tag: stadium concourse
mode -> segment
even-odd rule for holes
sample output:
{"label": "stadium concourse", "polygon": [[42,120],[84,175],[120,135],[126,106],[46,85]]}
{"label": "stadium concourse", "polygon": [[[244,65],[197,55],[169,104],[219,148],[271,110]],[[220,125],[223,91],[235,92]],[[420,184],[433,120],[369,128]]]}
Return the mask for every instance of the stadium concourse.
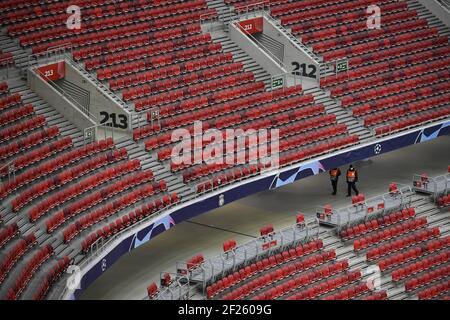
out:
{"label": "stadium concourse", "polygon": [[[446,232],[448,137],[450,133],[450,33],[447,2],[420,0],[309,0],[305,1],[171,0],[0,0],[0,299],[77,299],[81,297],[106,297],[166,299],[196,298],[221,299],[278,299],[403,298],[448,298],[448,280]],[[344,200],[342,185],[336,198],[331,198],[327,176],[306,177],[354,162],[361,175],[357,185],[365,195]],[[264,249],[264,255],[246,250],[244,261],[233,241],[225,244],[235,259],[231,268],[223,262],[221,275],[211,259],[203,264],[205,255],[212,256],[226,238],[233,238],[241,245],[248,240]],[[379,265],[384,275],[394,279],[373,293],[364,283],[368,262]],[[255,129],[267,134],[265,142],[236,144],[227,133]],[[117,283],[127,280],[127,290],[112,289],[105,295],[102,273],[124,267]],[[195,150],[180,164],[172,152],[179,145],[171,134],[183,131],[183,148]],[[157,259],[147,257],[138,264],[122,265],[127,258],[143,254],[145,241]],[[162,287],[147,284],[160,271],[173,270],[175,260],[178,274],[163,274]],[[351,201],[355,202],[355,215],[343,216],[333,210]],[[319,239],[319,222],[337,227],[338,232]],[[263,161],[248,161],[270,150],[276,169]],[[190,143],[213,131],[215,135],[208,147]],[[430,275],[416,268],[414,260],[425,260],[435,272]],[[243,160],[227,162],[194,160],[218,160],[224,147],[229,157]],[[361,208],[376,217],[362,226]],[[207,214],[199,215],[254,193],[258,194]],[[389,191],[373,208],[368,200]],[[277,230],[289,225],[290,242]],[[433,197],[416,194],[412,188],[425,188]],[[318,205],[332,204],[314,218]],[[407,292],[392,292],[400,284],[407,286]],[[419,275],[421,282],[409,283],[411,274]],[[300,179],[304,181],[272,191],[287,184]],[[79,268],[78,279],[68,271]],[[381,256],[370,251],[380,246]],[[349,249],[344,255],[335,246]],[[321,274],[310,273],[314,266]],[[425,171],[425,176],[411,176]]]}
{"label": "stadium concourse", "polygon": [[[181,223],[148,243],[127,254],[106,272],[83,293],[80,299],[143,299],[146,295],[148,285],[152,282],[159,283],[160,272],[173,271],[177,261],[184,261],[201,252],[207,258],[219,254],[223,243],[230,239],[235,239],[240,245],[259,236],[259,229],[271,223],[276,231],[292,225],[298,212],[303,212],[306,218],[314,217],[317,205],[330,204],[336,208],[348,205],[352,201],[346,197],[346,183],[340,180],[337,196],[332,196],[328,173],[323,173],[316,176],[312,176],[275,190],[262,192]],[[450,160],[450,137],[446,136],[429,142],[404,148],[400,150],[378,156],[356,164],[361,178],[358,186],[367,198],[386,192],[387,186],[393,181],[403,184],[411,184],[413,174],[426,172],[430,176],[436,176],[444,172]],[[447,218],[446,228],[449,227]]]}

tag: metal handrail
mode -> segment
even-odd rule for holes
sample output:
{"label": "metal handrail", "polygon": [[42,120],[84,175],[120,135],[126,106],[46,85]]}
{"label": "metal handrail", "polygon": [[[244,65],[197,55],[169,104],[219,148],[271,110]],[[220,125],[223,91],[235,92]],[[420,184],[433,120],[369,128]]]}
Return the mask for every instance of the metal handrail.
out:
{"label": "metal handrail", "polygon": [[234,26],[246,35],[253,41],[271,57],[281,68],[287,72],[288,69],[287,68],[285,64],[281,61],[268,49],[261,43],[252,35],[246,30],[242,29],[238,23],[239,22],[238,20],[234,20],[232,23]]}
{"label": "metal handrail", "polygon": [[288,36],[292,41],[296,42],[306,54],[309,58],[317,62],[320,59],[317,55],[301,42],[301,37],[298,38],[292,34],[289,30],[282,25],[273,17],[272,17],[270,13],[263,11],[263,15],[269,20],[272,22]]}
{"label": "metal handrail", "polygon": [[97,123],[97,119],[94,115],[90,113],[90,111],[83,106],[73,97],[57,84],[52,80],[46,77],[45,76],[37,67],[34,71],[40,76],[54,87],[67,98],[81,111],[86,115],[88,116],[90,120],[92,120],[96,123]]}

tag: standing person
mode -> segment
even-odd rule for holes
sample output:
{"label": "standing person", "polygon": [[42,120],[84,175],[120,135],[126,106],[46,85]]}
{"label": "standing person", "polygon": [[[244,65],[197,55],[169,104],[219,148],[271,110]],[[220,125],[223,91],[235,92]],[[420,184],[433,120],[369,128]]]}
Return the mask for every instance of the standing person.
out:
{"label": "standing person", "polygon": [[348,190],[347,197],[350,197],[351,195],[351,189],[353,189],[358,196],[359,192],[356,187],[356,182],[358,182],[358,173],[356,169],[354,168],[352,164],[348,167],[350,168],[347,170],[346,179],[347,177]]}
{"label": "standing person", "polygon": [[339,168],[334,168],[329,171],[329,173],[331,182],[333,190],[333,191],[332,195],[336,195],[337,191],[337,186],[339,177],[341,174],[341,172]]}

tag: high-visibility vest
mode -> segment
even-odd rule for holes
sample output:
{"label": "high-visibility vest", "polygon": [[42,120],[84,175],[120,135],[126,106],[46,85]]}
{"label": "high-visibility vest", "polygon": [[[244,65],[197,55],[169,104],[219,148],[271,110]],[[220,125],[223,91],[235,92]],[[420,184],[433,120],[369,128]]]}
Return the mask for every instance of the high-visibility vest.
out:
{"label": "high-visibility vest", "polygon": [[353,171],[349,170],[347,172],[347,181],[350,182],[355,182],[356,176],[356,172],[354,169]]}
{"label": "high-visibility vest", "polygon": [[337,180],[338,176],[338,169],[334,169],[330,171],[330,177],[332,181],[333,181]]}

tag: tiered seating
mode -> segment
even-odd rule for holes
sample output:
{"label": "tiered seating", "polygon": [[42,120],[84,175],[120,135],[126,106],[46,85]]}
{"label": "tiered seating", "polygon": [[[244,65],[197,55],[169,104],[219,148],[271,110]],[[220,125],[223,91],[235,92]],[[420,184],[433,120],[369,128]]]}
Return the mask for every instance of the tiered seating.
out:
{"label": "tiered seating", "polygon": [[40,267],[44,262],[50,258],[53,253],[53,247],[50,245],[48,245],[39,249],[33,256],[30,261],[27,262],[25,266],[21,271],[13,286],[8,290],[8,300],[14,300],[20,297],[21,294],[31,279],[33,275]]}
{"label": "tiered seating", "polygon": [[375,260],[380,258],[391,253],[413,246],[417,245],[434,237],[439,237],[440,233],[439,228],[436,227],[432,229],[426,229],[417,231],[406,235],[406,236],[385,244],[383,244],[367,251],[366,254],[367,260]]}
{"label": "tiered seating", "polygon": [[[321,252],[323,245],[322,239],[309,242],[279,253],[275,253],[248,266],[246,266],[224,278],[219,280],[207,287],[207,299],[215,298],[226,290],[232,288],[237,288],[226,295],[225,298],[234,299],[244,298],[254,291],[258,290],[291,274],[296,273],[297,267],[299,272],[332,260],[336,257],[334,250],[327,252]],[[253,281],[247,281],[250,277]],[[244,286],[244,282],[249,282],[245,285]]]}
{"label": "tiered seating", "polygon": [[[294,295],[289,296],[287,300],[299,300],[320,298],[319,296],[329,293],[340,287],[353,282],[361,277],[360,271],[351,272],[340,274],[348,268],[348,262],[344,260],[328,267],[326,266],[296,277],[282,285],[275,287],[256,297],[259,301],[261,299],[266,300],[277,299],[294,292]],[[308,285],[307,289],[303,287]],[[333,277],[334,274],[338,274],[337,275]]]}
{"label": "tiered seating", "polygon": [[[9,24],[14,22],[14,26],[9,26],[8,31],[10,35],[20,35],[19,39],[22,46],[33,46],[33,53],[43,52],[52,47],[70,44],[74,47],[79,47],[91,44],[114,40],[120,37],[137,35],[152,30],[159,30],[170,27],[191,23],[199,20],[202,14],[214,14],[215,10],[207,9],[205,0],[160,2],[156,4],[149,0],[144,0],[137,3],[130,1],[122,1],[115,3],[88,3],[92,11],[83,12],[82,28],[77,30],[71,30],[66,27],[67,17],[64,13],[69,3],[60,3],[42,6],[38,6],[33,10],[26,10],[7,14]],[[46,18],[40,19],[42,12],[47,12]],[[9,4],[6,8],[11,8],[16,4]]]}
{"label": "tiered seating", "polygon": [[446,280],[442,282],[441,282],[419,292],[418,291],[418,296],[419,300],[426,300],[436,298],[441,295],[443,294],[447,294],[449,292],[450,288],[450,280]]}
{"label": "tiered seating", "polygon": [[387,300],[388,298],[387,293],[384,289],[383,291],[377,292],[376,292],[373,294],[367,296],[362,299],[364,300]]}
{"label": "tiered seating", "polygon": [[[112,203],[106,205],[101,207],[89,214],[77,220],[63,231],[64,239],[66,243],[70,241],[81,232],[85,229],[93,225],[126,208],[133,204],[139,200],[138,195],[141,190],[138,189],[133,191],[128,195],[124,195]],[[150,196],[167,190],[163,181],[163,179],[160,184],[155,184],[151,188]],[[141,214],[138,218],[136,215],[132,215],[130,220],[133,224],[143,216]],[[164,202],[169,205],[172,201],[172,199],[166,195],[162,197]]]}
{"label": "tiered seating", "polygon": [[34,234],[30,234],[24,239],[20,239],[6,254],[1,262],[0,267],[0,284],[5,279],[8,273],[11,269],[21,257],[37,243],[36,238]]}
{"label": "tiered seating", "polygon": [[[154,201],[145,203],[138,209],[128,214],[118,218],[114,221],[92,233],[85,237],[82,243],[82,252],[87,253],[93,243],[101,239],[105,240],[127,227],[158,211],[163,209],[172,204],[178,203],[180,199],[176,192],[169,195],[165,195],[160,198],[156,198]],[[67,230],[65,235],[69,236]]]}
{"label": "tiered seating", "polygon": [[[53,158],[39,164],[21,173],[16,175],[15,179],[4,183],[0,188],[0,199],[3,199],[11,193],[16,191],[22,187],[33,183],[33,182],[46,175],[50,175],[60,169],[64,169],[67,173],[71,170],[71,166],[75,164],[81,163],[89,156],[95,157],[99,153],[113,148],[113,140],[109,137],[108,139],[88,144],[61,154]],[[64,174],[63,181],[67,181],[71,179],[72,173],[68,174]],[[114,151],[114,158],[116,158],[118,151]]]}
{"label": "tiered seating", "polygon": [[[97,191],[82,197],[78,197],[76,201],[71,203],[62,210],[55,214],[46,221],[47,227],[47,232],[50,233],[66,221],[71,218],[84,212],[94,206],[105,201],[118,194],[129,190],[133,190],[126,194],[126,201],[135,202],[144,198],[152,195],[154,191],[152,185],[147,185],[139,186],[153,180],[153,174],[149,171],[140,171],[124,178]],[[34,221],[44,214],[48,209],[47,204],[45,201],[42,206],[34,207],[30,213],[30,220]],[[75,196],[76,194],[69,194],[69,196]]]}
{"label": "tiered seating", "polygon": [[363,250],[375,245],[379,245],[381,242],[386,241],[404,234],[408,234],[409,232],[423,228],[427,225],[427,218],[418,218],[420,219],[411,220],[400,223],[383,229],[379,231],[369,235],[361,238],[354,241],[354,250],[359,251]]}
{"label": "tiered seating", "polygon": [[108,167],[110,165],[127,157],[126,149],[120,149],[116,154],[105,154],[94,157],[74,167],[69,171],[61,173],[49,179],[41,181],[23,192],[11,202],[13,211],[17,211],[35,199],[41,197],[49,192],[62,187],[66,184],[76,179],[83,177],[89,172],[103,167],[107,167],[105,171],[103,171],[79,181],[78,184],[66,189],[60,193],[56,193],[48,198],[49,208],[63,203],[64,199],[70,199],[99,185],[108,180],[127,173],[139,167],[139,163],[135,164],[133,162],[121,164],[114,167]]}
{"label": "tiered seating", "polygon": [[50,270],[47,274],[37,292],[34,296],[33,300],[43,300],[47,294],[50,289],[52,284],[56,282],[66,271],[70,263],[69,257],[65,256],[65,257],[57,261]]}
{"label": "tiered seating", "polygon": [[[322,56],[326,62],[345,58],[349,60],[350,72],[321,79],[321,86],[331,91],[332,96],[341,100],[343,107],[351,108],[355,117],[362,118],[364,125],[373,130],[377,135],[386,134],[428,122],[448,117],[450,113],[447,103],[450,96],[448,81],[450,74],[448,55],[450,51],[447,37],[439,36],[437,29],[428,27],[426,19],[418,17],[415,11],[408,8],[406,1],[385,0],[381,1],[325,1],[279,2],[271,5],[271,14],[280,19],[282,24],[291,28],[292,32],[299,35],[304,43],[312,45],[314,52]],[[369,4],[377,4],[383,12],[383,25],[381,29],[368,30],[366,9]]]}
{"label": "tiered seating", "polygon": [[18,227],[17,223],[13,223],[1,229],[0,230],[0,248],[2,248],[6,243],[17,235],[19,230],[18,231]]}
{"label": "tiered seating", "polygon": [[[396,282],[400,281],[412,276],[416,277],[416,274],[423,271],[427,271],[435,267],[446,263],[449,259],[449,254],[448,249],[447,251],[443,251],[436,255],[432,255],[421,260],[401,268],[397,269],[392,272],[392,280]],[[428,252],[432,252],[445,247],[448,247],[450,242],[450,237],[446,237],[445,239],[441,239],[433,241],[428,243],[427,248],[430,247]],[[413,282],[408,282],[412,287],[417,286],[420,282],[411,281]],[[407,285],[406,291],[409,290]]]}
{"label": "tiered seating", "polygon": [[[0,131],[0,158],[1,164],[0,177],[7,175],[8,171],[7,164],[13,164],[17,174],[23,169],[31,165],[58,153],[72,146],[72,141],[70,137],[61,138],[58,126],[47,127],[45,117],[41,115],[35,115],[33,104],[22,105],[21,95],[18,93],[4,95],[0,97],[0,123],[2,127]],[[0,199],[9,193],[7,184],[0,187]]]}
{"label": "tiered seating", "polygon": [[[301,95],[301,87],[297,86],[268,92],[262,92],[263,86],[259,82],[259,90],[250,96],[244,85],[237,90],[247,93],[246,97],[236,99],[232,98],[234,90],[229,90],[231,94],[222,95],[221,99],[232,99],[226,102],[214,105],[207,105],[211,98],[199,98],[168,105],[161,109],[161,127],[153,128],[149,125],[135,130],[133,138],[138,139],[150,135],[150,139],[145,142],[146,150],[157,150],[158,160],[164,161],[170,158],[174,143],[171,139],[171,132],[166,130],[183,127],[197,120],[207,121],[202,123],[204,132],[210,128],[222,129],[236,126],[243,129],[275,128],[280,130],[280,140],[281,163],[285,164],[357,142],[357,136],[346,136],[347,130],[346,125],[336,125],[336,115],[324,115],[325,108],[321,105],[315,105],[313,96],[307,95]],[[230,165],[208,165],[204,164],[195,166],[193,160],[191,164],[170,164],[172,172],[181,172],[185,183],[222,171],[221,174],[213,177],[198,185],[198,193],[208,190],[210,186],[216,186],[220,179],[220,184],[229,183],[259,171],[262,167],[252,165],[230,170],[228,174],[223,171],[236,166]],[[244,158],[248,159],[253,152],[256,156],[256,149],[250,149],[247,142]],[[245,152],[234,146],[236,157]],[[308,147],[301,151],[294,150],[303,146]],[[193,128],[189,126],[185,128],[192,132]],[[325,142],[315,145],[318,141]],[[292,151],[296,153],[286,155]],[[169,118],[168,115],[176,114]]]}
{"label": "tiered seating", "polygon": [[360,236],[370,232],[379,230],[384,227],[389,225],[394,224],[400,221],[404,221],[414,217],[415,215],[415,211],[413,207],[409,208],[406,208],[400,211],[388,214],[378,218],[369,220],[363,223],[355,224],[357,225],[347,227],[341,230],[339,235],[341,239],[345,241],[354,239]]}

